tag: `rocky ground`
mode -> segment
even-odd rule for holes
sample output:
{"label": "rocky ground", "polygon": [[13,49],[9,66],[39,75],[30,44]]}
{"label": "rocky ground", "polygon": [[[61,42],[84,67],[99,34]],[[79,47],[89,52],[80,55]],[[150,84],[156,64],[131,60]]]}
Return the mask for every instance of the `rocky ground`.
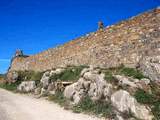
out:
{"label": "rocky ground", "polygon": [[[160,98],[159,100],[160,92],[159,81],[150,79],[146,76],[142,74],[142,72],[138,70],[133,68],[129,68],[122,65],[121,67],[115,68],[106,69],[102,68],[95,68],[92,66],[72,66],[65,68],[59,68],[51,70],[41,73],[42,74],[29,71],[25,71],[15,72],[13,76],[14,79],[12,84],[7,85],[7,89],[13,85],[18,82],[17,88],[13,86],[17,92],[24,93],[32,93],[40,98],[47,97],[54,102],[58,103],[62,106],[67,109],[73,110],[75,112],[85,113],[89,114],[93,114],[102,118],[103,117],[113,120],[138,120],[136,119],[145,120],[152,120],[152,118],[156,118],[156,120],[159,120],[160,114],[159,115],[160,109]],[[153,69],[153,64],[159,69],[159,60],[152,64],[152,69],[149,70],[154,73],[154,77],[158,77],[157,71]],[[17,101],[18,106],[23,106],[24,102],[28,102],[27,105],[34,105],[35,103],[29,102],[24,99],[19,101]],[[49,111],[54,113],[55,110],[49,109]],[[44,112],[46,108],[42,108],[42,114]],[[63,110],[60,114],[64,114]],[[149,62],[146,64],[150,66]],[[37,105],[40,104],[41,106],[41,103],[37,103]],[[53,118],[51,115],[49,118]],[[18,102],[23,101],[20,103]],[[8,109],[11,110],[12,108]],[[152,75],[150,71],[151,76]]]}
{"label": "rocky ground", "polygon": [[30,96],[28,96],[17,94],[12,93],[2,89],[0,89],[0,120],[99,120],[101,119],[91,117],[91,116],[81,114],[77,114],[73,113],[70,111],[63,110],[63,108],[61,108],[57,105],[53,103],[51,103],[45,100],[40,99],[36,99]]}

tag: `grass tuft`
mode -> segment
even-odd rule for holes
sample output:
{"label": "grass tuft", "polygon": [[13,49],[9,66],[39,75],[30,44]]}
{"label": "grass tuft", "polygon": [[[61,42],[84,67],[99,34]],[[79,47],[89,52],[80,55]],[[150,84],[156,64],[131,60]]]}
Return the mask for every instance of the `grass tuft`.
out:
{"label": "grass tuft", "polygon": [[150,94],[144,91],[145,90],[138,89],[140,90],[137,90],[134,96],[135,96],[136,100],[140,103],[145,104],[150,106],[153,114],[155,118],[153,119],[156,120],[160,120],[160,100],[158,95],[154,93],[157,91],[153,92],[152,90],[152,94]]}
{"label": "grass tuft", "polygon": [[11,91],[16,91],[18,86],[20,83],[18,80],[17,82],[13,83],[9,84],[11,83],[4,83],[0,84],[0,88],[1,88]]}
{"label": "grass tuft", "polygon": [[80,77],[80,75],[81,71],[87,66],[74,66],[66,68],[63,72],[59,74],[55,74],[50,77],[50,80],[53,81],[61,80],[64,81],[74,81],[79,79]]}
{"label": "grass tuft", "polygon": [[42,78],[43,72],[27,71],[18,71],[18,80],[21,81],[38,81]]}
{"label": "grass tuft", "polygon": [[114,116],[111,105],[105,102],[106,101],[93,102],[88,96],[86,97],[77,105],[73,106],[73,108],[72,108],[74,112],[79,113],[83,112],[91,114],[94,114],[98,116],[109,118],[113,118]]}
{"label": "grass tuft", "polygon": [[146,104],[152,104],[155,100],[154,96],[153,95],[148,93],[145,91],[141,89],[138,89],[135,93],[135,95],[134,95],[136,99],[139,103]]}
{"label": "grass tuft", "polygon": [[133,68],[123,67],[124,68],[120,69],[120,73],[124,75],[138,79],[146,78],[140,71]]}
{"label": "grass tuft", "polygon": [[124,67],[126,66],[122,65],[119,67],[115,68],[111,68],[103,70],[103,71],[105,74],[105,79],[110,82],[114,82],[112,81],[115,80],[113,76],[114,75],[118,75],[116,74],[120,75],[124,75],[130,77],[134,77],[132,78],[139,79],[146,78],[139,70],[132,68]]}
{"label": "grass tuft", "polygon": [[56,95],[51,95],[47,98],[51,101],[55,101],[54,102],[59,104],[60,106],[64,106],[64,105],[66,101],[65,96],[64,98],[63,92],[59,91],[58,91],[54,94]]}

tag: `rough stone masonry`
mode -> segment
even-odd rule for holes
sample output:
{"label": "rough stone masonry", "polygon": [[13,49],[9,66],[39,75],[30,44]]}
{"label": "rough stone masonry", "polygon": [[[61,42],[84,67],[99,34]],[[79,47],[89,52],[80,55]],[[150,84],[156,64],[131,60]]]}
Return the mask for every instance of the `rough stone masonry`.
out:
{"label": "rough stone masonry", "polygon": [[69,42],[61,46],[54,48],[52,48],[38,54],[27,57],[15,57],[12,61],[9,71],[29,70],[40,71],[44,71],[50,69],[59,67],[63,67],[71,65],[91,65],[101,67],[116,67],[122,64],[132,67],[138,67],[140,62],[144,57],[149,56],[154,56],[160,55],[160,9],[158,8],[144,13],[130,19],[111,26],[106,27],[104,30],[91,33],[77,39]]}

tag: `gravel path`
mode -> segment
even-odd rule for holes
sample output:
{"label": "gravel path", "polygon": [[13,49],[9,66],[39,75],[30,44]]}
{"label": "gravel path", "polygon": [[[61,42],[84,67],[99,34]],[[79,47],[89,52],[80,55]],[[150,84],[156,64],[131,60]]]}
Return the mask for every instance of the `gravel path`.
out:
{"label": "gravel path", "polygon": [[16,94],[13,93],[2,89],[0,89],[0,120],[101,120],[103,119],[94,118],[90,116],[82,114],[79,114],[73,113],[70,111],[65,110],[57,105],[46,100],[39,99],[33,98],[34,97],[24,95]]}

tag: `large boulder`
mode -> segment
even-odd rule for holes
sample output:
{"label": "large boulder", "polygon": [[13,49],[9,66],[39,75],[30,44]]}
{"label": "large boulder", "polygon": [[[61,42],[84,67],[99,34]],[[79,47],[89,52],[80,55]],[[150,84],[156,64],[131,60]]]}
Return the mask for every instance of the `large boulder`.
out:
{"label": "large boulder", "polygon": [[88,68],[89,69],[84,69],[81,74],[81,78],[75,83],[66,87],[64,92],[64,96],[69,99],[73,101],[76,105],[77,104],[86,96],[88,96],[90,97],[92,101],[97,101],[103,99],[108,101],[108,98],[111,96],[112,92],[112,85],[108,83],[104,80],[104,74],[99,74],[101,73],[97,70],[95,70]]}
{"label": "large boulder", "polygon": [[65,69],[61,68],[57,68],[57,69],[49,71],[46,71],[43,75],[40,81],[41,81],[42,86],[44,89],[48,89],[49,84],[52,84],[50,80],[50,77],[55,74],[59,74],[63,72]]}
{"label": "large boulder", "polygon": [[149,109],[147,109],[147,107],[143,105],[141,105],[137,102],[135,98],[131,96],[128,92],[123,90],[120,90],[116,92],[111,96],[111,102],[114,107],[120,112],[124,113],[128,112],[129,113],[131,112],[133,115],[139,119],[148,120],[152,120],[153,116],[152,114],[151,116],[151,113]]}
{"label": "large boulder", "polygon": [[41,92],[41,87],[37,87],[34,91],[35,96],[36,95],[39,95]]}
{"label": "large boulder", "polygon": [[36,87],[36,85],[35,81],[23,81],[17,88],[18,91],[23,92],[33,92]]}
{"label": "large boulder", "polygon": [[67,86],[64,91],[64,96],[68,99],[72,100],[73,99],[73,95],[74,95],[76,91],[77,83],[74,83],[74,84]]}
{"label": "large boulder", "polygon": [[48,71],[44,73],[40,81],[42,83],[42,87],[46,89],[47,89],[50,82],[49,80],[50,76],[50,72]]}
{"label": "large boulder", "polygon": [[74,104],[78,104],[82,99],[85,95],[84,89],[80,89],[79,92],[77,88],[79,88],[78,83],[73,83],[73,84],[66,87],[64,91],[64,96],[68,99],[72,101],[73,101]]}
{"label": "large boulder", "polygon": [[144,89],[146,91],[150,91],[151,89],[149,85],[150,84],[150,80],[146,78],[142,78],[141,80],[133,78],[134,77],[129,77],[121,75],[114,75],[114,78],[118,81],[118,85],[124,87],[124,88],[128,88],[128,91],[133,92],[134,92],[138,89]]}
{"label": "large boulder", "polygon": [[97,70],[93,71],[90,71],[85,73],[83,77],[84,77],[84,79],[88,80],[92,83],[90,83],[90,87],[88,93],[89,97],[94,101],[97,101],[105,97],[109,97],[111,95],[112,91],[112,85],[108,83],[104,80],[104,74],[99,74],[99,71]]}
{"label": "large boulder", "polygon": [[114,75],[114,77],[117,81],[118,79],[118,84],[122,86],[127,86],[131,87],[136,88],[138,87],[136,83],[140,82],[139,81],[138,79],[133,79],[133,78],[120,75]]}
{"label": "large boulder", "polygon": [[143,58],[143,59],[140,63],[140,69],[144,74],[145,75],[149,77],[152,81],[156,81],[160,82],[160,56],[150,56]]}

